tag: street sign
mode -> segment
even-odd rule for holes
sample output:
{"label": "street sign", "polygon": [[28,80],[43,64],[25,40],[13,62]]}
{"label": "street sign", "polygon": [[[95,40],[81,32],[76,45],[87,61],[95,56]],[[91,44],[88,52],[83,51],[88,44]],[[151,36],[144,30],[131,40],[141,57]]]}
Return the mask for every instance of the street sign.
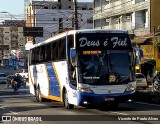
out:
{"label": "street sign", "polygon": [[26,36],[39,37],[43,37],[43,27],[23,27],[23,35]]}

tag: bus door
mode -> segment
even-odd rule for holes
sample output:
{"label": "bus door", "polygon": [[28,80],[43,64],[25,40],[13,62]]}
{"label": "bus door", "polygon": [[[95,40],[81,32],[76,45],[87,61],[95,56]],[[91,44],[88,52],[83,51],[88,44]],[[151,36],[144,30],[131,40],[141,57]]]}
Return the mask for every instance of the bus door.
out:
{"label": "bus door", "polygon": [[69,85],[69,90],[68,95],[69,97],[68,96],[70,104],[78,105],[77,104],[77,77],[76,79],[77,75],[76,71],[75,58],[76,55],[75,54],[75,49],[74,48],[72,49],[71,47],[70,51],[70,55],[69,66],[69,70],[68,68],[69,72],[68,75],[69,73],[69,83],[68,87]]}

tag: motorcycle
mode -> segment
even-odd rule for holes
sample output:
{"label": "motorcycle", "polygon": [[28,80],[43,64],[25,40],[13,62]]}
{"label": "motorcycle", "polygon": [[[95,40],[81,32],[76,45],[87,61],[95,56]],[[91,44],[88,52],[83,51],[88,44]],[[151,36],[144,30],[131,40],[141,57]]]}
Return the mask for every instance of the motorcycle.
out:
{"label": "motorcycle", "polygon": [[18,82],[16,81],[14,81],[13,87],[15,93],[18,89]]}
{"label": "motorcycle", "polygon": [[160,92],[160,80],[156,79],[153,84],[153,87],[154,91],[159,92]]}

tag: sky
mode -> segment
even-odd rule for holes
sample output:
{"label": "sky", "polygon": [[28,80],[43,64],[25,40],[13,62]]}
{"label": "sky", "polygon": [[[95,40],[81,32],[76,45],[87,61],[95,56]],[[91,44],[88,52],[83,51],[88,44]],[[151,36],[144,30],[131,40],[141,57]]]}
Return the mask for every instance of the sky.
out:
{"label": "sky", "polygon": [[[0,0],[0,12],[5,11],[11,13],[9,14],[17,15],[24,14],[24,0]],[[79,2],[92,2],[92,0],[76,0]]]}

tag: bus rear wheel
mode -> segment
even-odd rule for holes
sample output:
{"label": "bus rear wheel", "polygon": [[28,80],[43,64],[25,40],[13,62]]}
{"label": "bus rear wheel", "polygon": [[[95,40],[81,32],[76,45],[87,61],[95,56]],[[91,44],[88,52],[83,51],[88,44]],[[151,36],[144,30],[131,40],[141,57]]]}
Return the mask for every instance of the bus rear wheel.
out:
{"label": "bus rear wheel", "polygon": [[45,99],[41,97],[41,92],[39,87],[37,88],[36,89],[36,98],[37,102],[44,102],[45,100]]}
{"label": "bus rear wheel", "polygon": [[67,109],[73,109],[74,107],[74,105],[68,103],[68,94],[66,90],[63,95],[64,97],[63,96],[64,107]]}

